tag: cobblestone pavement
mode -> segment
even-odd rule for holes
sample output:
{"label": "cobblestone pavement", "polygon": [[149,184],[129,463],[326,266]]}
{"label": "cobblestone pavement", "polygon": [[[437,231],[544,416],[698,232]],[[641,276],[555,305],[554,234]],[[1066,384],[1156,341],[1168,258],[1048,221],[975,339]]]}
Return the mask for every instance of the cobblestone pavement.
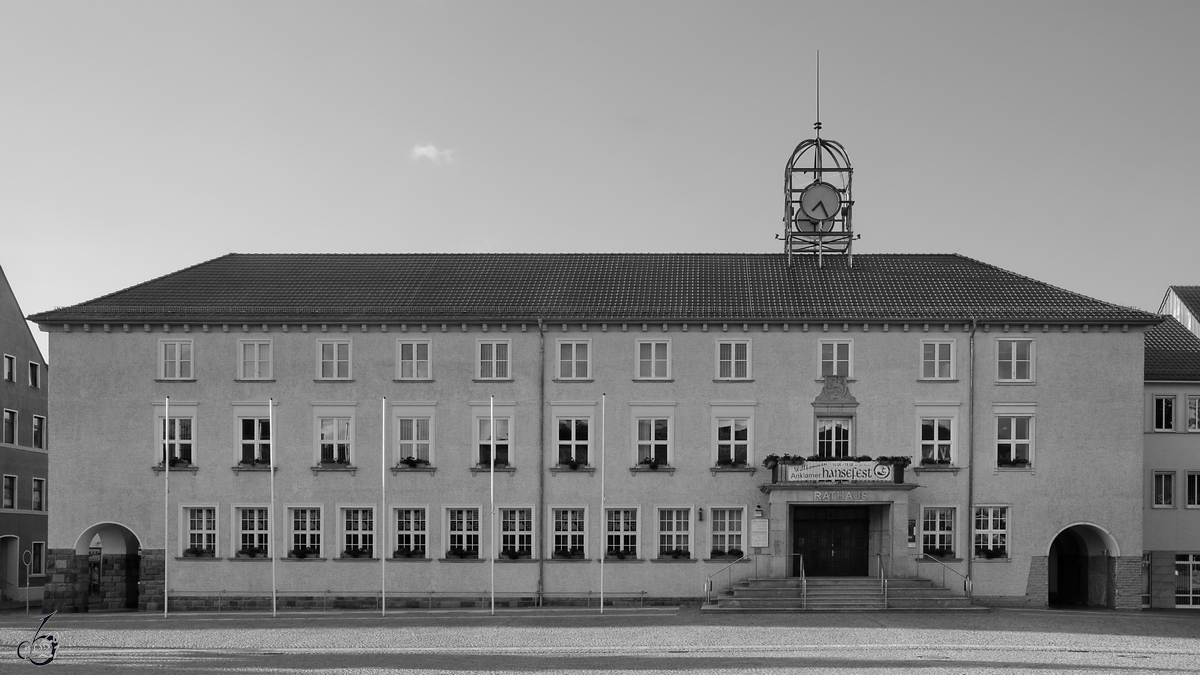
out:
{"label": "cobblestone pavement", "polygon": [[[564,608],[482,611],[392,611],[385,617],[367,612],[261,614],[243,613],[155,615],[141,614],[54,615],[43,630],[54,635],[60,646],[48,672],[87,673],[423,673],[475,671],[492,673],[563,672],[620,672],[779,673],[800,671],[818,673],[1200,673],[1200,612],[1127,612],[1035,610],[994,610],[983,612],[870,612],[814,614],[710,614],[683,607],[605,611]],[[16,655],[16,644],[31,639],[43,615],[0,614],[0,672],[41,672]]]}

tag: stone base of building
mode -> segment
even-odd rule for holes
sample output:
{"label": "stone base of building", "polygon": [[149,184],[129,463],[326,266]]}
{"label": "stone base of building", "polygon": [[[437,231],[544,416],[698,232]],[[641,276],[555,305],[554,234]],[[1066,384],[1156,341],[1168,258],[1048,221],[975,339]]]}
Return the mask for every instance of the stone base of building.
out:
{"label": "stone base of building", "polygon": [[[272,599],[271,595],[171,595],[168,611],[272,611]],[[301,595],[287,594],[275,598],[275,609],[282,610],[380,610],[379,594],[365,595]],[[432,609],[489,608],[492,602],[489,595],[439,595],[400,595],[387,597],[387,608],[391,610],[414,609]],[[617,594],[604,597],[604,607],[669,606],[701,603],[702,597],[644,597],[640,595]],[[573,607],[600,607],[599,594],[591,596],[544,596],[539,606]],[[512,608],[538,607],[539,603],[536,595],[496,597],[495,607]]]}
{"label": "stone base of building", "polygon": [[42,602],[42,612],[75,613],[88,611],[89,581],[88,555],[77,555],[74,549],[48,549],[46,555],[46,568],[47,580],[44,587]]}

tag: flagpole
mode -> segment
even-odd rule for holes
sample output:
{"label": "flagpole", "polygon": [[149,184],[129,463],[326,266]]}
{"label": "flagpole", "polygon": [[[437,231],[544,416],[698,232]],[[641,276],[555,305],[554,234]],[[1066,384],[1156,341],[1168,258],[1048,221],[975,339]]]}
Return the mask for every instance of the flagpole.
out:
{"label": "flagpole", "polygon": [[170,451],[168,441],[168,432],[170,424],[169,409],[169,396],[165,396],[163,436],[164,501],[164,591],[163,614],[165,619],[168,614],[168,586],[169,534],[169,485]]}
{"label": "flagpole", "polygon": [[275,533],[278,520],[275,508],[274,463],[275,454],[274,441],[277,432],[273,419],[273,398],[268,398],[268,424],[269,440],[268,444],[269,458],[270,488],[271,498],[269,512],[271,519],[269,550],[271,554],[272,566],[272,616],[277,617],[277,554]]}
{"label": "flagpole", "polygon": [[490,429],[490,516],[489,521],[491,529],[491,547],[490,564],[491,614],[494,615],[495,609],[495,575],[496,541],[498,530],[495,521],[496,516],[494,479],[495,473],[495,438],[496,434],[494,410],[494,396],[489,396]]}
{"label": "flagpole", "polygon": [[605,430],[606,406],[606,394],[602,393],[600,453],[601,493],[600,506],[601,541],[600,572],[600,613],[603,614],[604,608],[604,564],[606,556],[607,522],[605,495],[605,447],[606,443]]}
{"label": "flagpole", "polygon": [[386,438],[387,416],[387,400],[385,395],[382,399],[381,415],[381,510],[380,517],[375,520],[380,529],[376,547],[380,554],[381,568],[381,616],[386,616],[386,569],[385,550],[381,544],[386,543],[386,529],[390,527],[386,512],[386,499],[387,451]]}

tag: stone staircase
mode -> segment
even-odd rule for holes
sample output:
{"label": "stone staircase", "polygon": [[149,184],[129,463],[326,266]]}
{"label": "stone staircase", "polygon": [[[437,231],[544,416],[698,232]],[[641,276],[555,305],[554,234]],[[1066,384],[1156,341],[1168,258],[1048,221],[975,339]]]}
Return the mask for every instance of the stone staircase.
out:
{"label": "stone staircase", "polygon": [[983,609],[972,605],[966,597],[935,585],[928,579],[889,579],[886,601],[879,579],[870,577],[822,577],[807,579],[807,598],[802,591],[800,578],[771,579],[753,578],[736,585],[728,591],[717,595],[715,603],[706,604],[701,608],[707,611],[874,611],[887,609],[900,610],[950,610]]}

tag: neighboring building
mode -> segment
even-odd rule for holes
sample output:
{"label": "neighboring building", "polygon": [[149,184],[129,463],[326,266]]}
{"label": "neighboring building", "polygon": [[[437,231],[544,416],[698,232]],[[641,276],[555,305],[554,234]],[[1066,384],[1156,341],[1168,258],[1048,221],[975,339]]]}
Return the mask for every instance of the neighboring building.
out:
{"label": "neighboring building", "polygon": [[41,599],[46,576],[48,446],[47,401],[48,368],[4,272],[0,268],[0,354],[3,360],[0,384],[0,409],[3,415],[0,439],[0,479],[2,483],[2,499],[0,503],[0,601]]}
{"label": "neighboring building", "polygon": [[1144,546],[1148,565],[1146,604],[1155,608],[1176,607],[1200,608],[1200,339],[1177,320],[1169,318],[1145,334],[1145,402],[1144,406],[1145,466]]}
{"label": "neighboring building", "polygon": [[1200,286],[1170,286],[1158,310],[1160,314],[1168,314],[1173,317],[1188,330],[1200,337]]}

